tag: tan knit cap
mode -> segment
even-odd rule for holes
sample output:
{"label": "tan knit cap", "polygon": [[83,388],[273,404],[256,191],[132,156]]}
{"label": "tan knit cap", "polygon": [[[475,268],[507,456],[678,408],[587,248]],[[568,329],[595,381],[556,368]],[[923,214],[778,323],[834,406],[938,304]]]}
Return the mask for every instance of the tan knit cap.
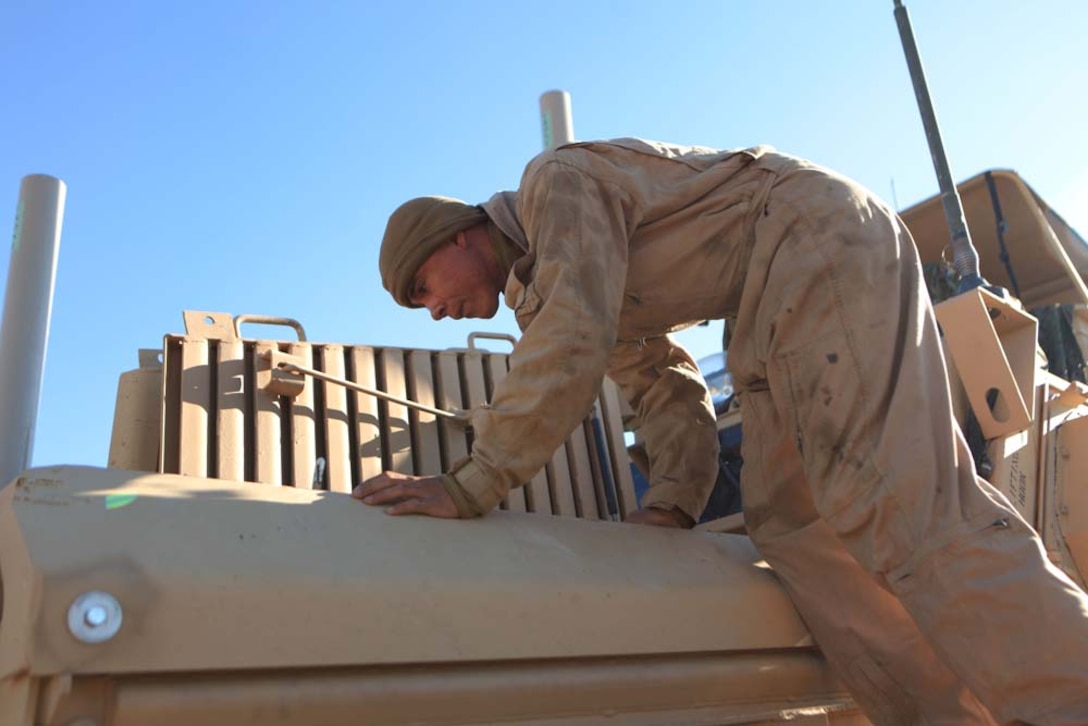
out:
{"label": "tan knit cap", "polygon": [[452,240],[457,233],[486,221],[488,216],[480,207],[470,205],[458,199],[436,196],[414,198],[398,207],[389,218],[380,248],[379,265],[383,285],[400,305],[407,307],[422,307],[409,301],[410,287],[419,268],[439,246]]}

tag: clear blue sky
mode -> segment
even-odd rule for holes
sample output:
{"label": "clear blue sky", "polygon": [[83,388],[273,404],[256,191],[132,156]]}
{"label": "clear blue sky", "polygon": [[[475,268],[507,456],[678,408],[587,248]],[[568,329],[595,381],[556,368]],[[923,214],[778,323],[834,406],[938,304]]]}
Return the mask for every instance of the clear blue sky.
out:
{"label": "clear blue sky", "polygon": [[[182,309],[291,316],[304,322],[311,340],[439,348],[463,345],[470,330],[517,331],[505,307],[493,321],[433,324],[424,312],[398,309],[380,288],[375,261],[385,218],[412,195],[443,194],[480,202],[496,190],[515,186],[526,161],[540,149],[539,94],[554,87],[571,91],[577,139],[635,136],[725,148],[764,143],[826,164],[867,184],[904,207],[936,192],[936,184],[894,22],[892,0],[726,0],[494,2],[207,2],[9,0],[0,7],[0,190],[0,223],[12,230],[19,179],[32,172],[59,176],[69,188],[34,463],[106,463],[117,377],[137,365],[137,349],[159,347],[164,333],[182,332]],[[1088,151],[1086,114],[1088,5],[1081,0],[907,0],[955,175],[962,180],[990,167],[1014,168],[1082,233],[1088,230]],[[697,358],[717,349],[718,324],[681,334]]]}

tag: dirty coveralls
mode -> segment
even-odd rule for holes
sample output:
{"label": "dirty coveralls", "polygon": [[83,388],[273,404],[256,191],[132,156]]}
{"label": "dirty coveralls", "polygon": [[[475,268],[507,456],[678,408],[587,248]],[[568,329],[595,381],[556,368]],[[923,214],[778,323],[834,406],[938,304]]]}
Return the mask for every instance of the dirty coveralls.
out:
{"label": "dirty coveralls", "polygon": [[506,234],[530,249],[512,268],[504,295],[524,333],[490,407],[476,412],[473,456],[451,472],[479,513],[538,472],[588,411],[607,372],[637,411],[650,460],[650,486],[641,506],[677,507],[697,519],[717,476],[717,437],[709,399],[692,358],[667,333],[703,319],[736,318],[728,362],[742,404],[742,489],[748,533],[785,586],[824,653],[870,718],[878,724],[956,724],[1019,721],[1042,724],[1088,724],[1088,597],[1047,561],[1040,542],[999,492],[980,479],[953,416],[945,363],[913,240],[898,217],[866,189],[825,169],[763,147],[733,152],[624,140],[567,145],[530,161],[516,195],[498,195],[483,207]]}

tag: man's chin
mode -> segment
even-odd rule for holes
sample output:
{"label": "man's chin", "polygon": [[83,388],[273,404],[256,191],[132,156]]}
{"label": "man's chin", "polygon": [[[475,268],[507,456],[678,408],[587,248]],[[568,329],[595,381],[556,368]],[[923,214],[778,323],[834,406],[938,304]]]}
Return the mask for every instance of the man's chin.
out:
{"label": "man's chin", "polygon": [[485,310],[480,314],[473,313],[465,316],[477,319],[491,319],[497,314],[498,308],[498,299],[496,298],[487,305]]}

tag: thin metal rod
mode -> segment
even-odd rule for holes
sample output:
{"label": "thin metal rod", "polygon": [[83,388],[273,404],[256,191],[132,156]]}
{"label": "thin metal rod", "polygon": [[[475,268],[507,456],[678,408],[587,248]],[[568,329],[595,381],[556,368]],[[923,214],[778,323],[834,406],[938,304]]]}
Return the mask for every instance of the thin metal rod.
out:
{"label": "thin metal rod", "polygon": [[913,33],[908,13],[901,0],[896,0],[894,13],[933,163],[937,176],[946,217],[950,230],[954,264],[961,279],[959,293],[986,284],[979,274],[978,254],[972,243],[959,195],[953,180],[943,145],[935,112],[932,104],[924,71]]}
{"label": "thin metal rod", "polygon": [[0,486],[5,485],[30,466],[45,360],[66,192],[66,186],[61,180],[45,175],[28,175],[22,179],[15,221],[0,337]]}
{"label": "thin metal rod", "polygon": [[349,389],[445,418],[449,418],[456,421],[467,423],[470,415],[465,411],[448,411],[398,397],[383,391],[373,389],[309,368],[292,363],[280,361],[277,365],[282,370],[311,376],[316,379],[342,386]]}

